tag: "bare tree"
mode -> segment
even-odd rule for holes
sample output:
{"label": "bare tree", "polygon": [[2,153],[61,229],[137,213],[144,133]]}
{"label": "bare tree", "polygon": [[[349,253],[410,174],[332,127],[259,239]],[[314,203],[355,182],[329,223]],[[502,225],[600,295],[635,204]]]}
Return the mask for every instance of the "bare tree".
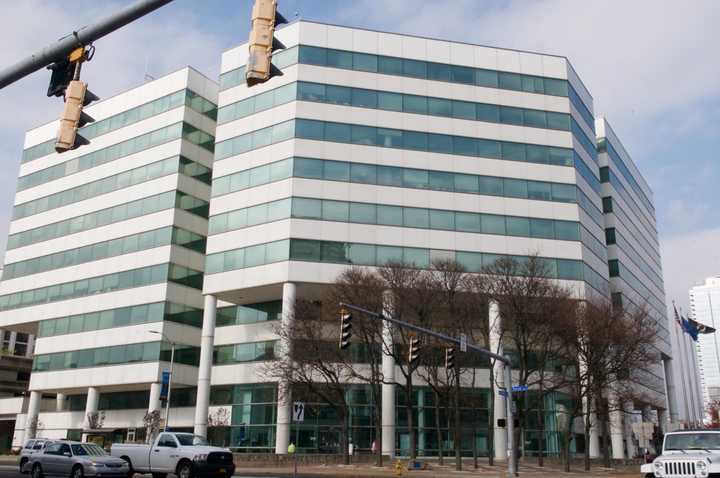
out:
{"label": "bare tree", "polygon": [[[557,330],[569,355],[576,358],[577,376],[574,388],[576,401],[587,403],[583,412],[585,436],[589,438],[592,425],[591,414],[592,404],[598,405],[607,390],[633,389],[633,382],[640,380],[638,371],[659,360],[655,344],[657,333],[656,321],[649,315],[644,307],[639,307],[632,310],[614,308],[608,299],[594,297],[578,303],[574,313],[562,318],[567,320]],[[589,446],[585,446],[584,466],[587,471],[590,467]]]}
{"label": "bare tree", "polygon": [[[340,450],[346,464],[351,463],[348,452],[349,420],[349,407],[346,394],[346,384],[352,379],[346,359],[338,347],[337,314],[331,323],[323,313],[320,303],[297,299],[293,312],[293,320],[289,321],[289,325],[282,325],[276,330],[281,342],[290,344],[288,360],[280,360],[269,363],[264,367],[264,374],[269,378],[289,384],[286,390],[310,402],[319,402],[333,409],[340,423]],[[288,397],[278,397],[278,400],[286,400]]]}
{"label": "bare tree", "polygon": [[160,430],[160,424],[162,419],[160,410],[153,410],[145,413],[143,417],[143,423],[146,429],[146,443],[152,443],[158,434]]}

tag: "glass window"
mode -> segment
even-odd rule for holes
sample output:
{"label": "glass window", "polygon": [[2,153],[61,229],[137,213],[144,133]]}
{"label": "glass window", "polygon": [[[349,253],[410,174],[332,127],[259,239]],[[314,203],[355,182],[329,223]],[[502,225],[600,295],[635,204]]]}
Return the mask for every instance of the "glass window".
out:
{"label": "glass window", "polygon": [[413,208],[404,208],[404,224],[406,227],[425,228],[429,228],[429,215],[427,209]]}
{"label": "glass window", "polygon": [[372,184],[376,184],[376,167],[373,165],[362,164],[356,163],[352,163],[350,169],[350,177],[351,182],[359,183]]}
{"label": "glass window", "polygon": [[373,108],[377,108],[378,102],[378,97],[377,93],[371,90],[360,89],[354,88],[352,91],[352,106],[361,107]]}
{"label": "glass window", "polygon": [[477,233],[481,232],[480,215],[474,213],[456,212],[455,214],[456,226],[456,230],[464,232],[473,232]]}
{"label": "glass window", "polygon": [[403,226],[403,207],[395,206],[377,205],[377,223],[380,225],[399,226]]}
{"label": "glass window", "polygon": [[477,140],[473,138],[469,138],[465,137],[455,136],[453,139],[453,150],[454,154],[464,155],[471,156],[478,156],[478,144]]}
{"label": "glass window", "polygon": [[477,86],[481,86],[493,88],[498,88],[498,71],[475,69],[475,83]]}
{"label": "glass window", "polygon": [[376,246],[376,258],[378,266],[383,266],[389,262],[403,262],[403,247],[387,246]]}
{"label": "glass window", "polygon": [[371,245],[359,244],[350,244],[347,253],[349,263],[360,265],[375,265],[375,247]]}
{"label": "glass window", "polygon": [[294,174],[299,177],[315,179],[323,179],[323,161],[319,160],[303,158],[294,158]]}
{"label": "glass window", "polygon": [[341,142],[346,143],[350,143],[352,138],[351,135],[351,125],[347,124],[333,123],[326,123],[325,128],[325,139],[328,141]]}
{"label": "glass window", "polygon": [[429,184],[429,172],[425,170],[407,169],[403,169],[403,184],[405,187],[416,188],[427,188]]}
{"label": "glass window", "polygon": [[349,163],[342,162],[336,161],[324,161],[324,172],[323,179],[329,180],[342,181],[348,181],[350,177],[350,167]]}
{"label": "glass window", "polygon": [[377,145],[385,147],[396,148],[402,148],[403,140],[402,132],[398,130],[393,129],[377,128]]}
{"label": "glass window", "polygon": [[528,218],[514,217],[508,216],[506,218],[507,234],[510,235],[517,236],[530,237],[530,226]]}
{"label": "glass window", "polygon": [[499,87],[503,89],[507,89],[511,90],[522,91],[522,76],[518,74],[505,72],[498,72],[499,83]]}
{"label": "glass window", "polygon": [[322,242],[321,248],[322,262],[339,263],[348,263],[349,260],[346,254],[346,248],[344,243],[338,242]]}
{"label": "glass window", "polygon": [[382,92],[378,92],[378,108],[380,109],[394,111],[402,111],[403,105],[403,95],[398,93]]}
{"label": "glass window", "polygon": [[324,130],[322,121],[307,120],[301,119],[295,120],[296,126],[296,134],[298,138],[321,140],[324,140]]}
{"label": "glass window", "polygon": [[403,248],[403,262],[417,268],[428,268],[430,264],[429,263],[429,252],[427,249],[411,248]]}
{"label": "glass window", "polygon": [[349,215],[349,205],[347,202],[324,200],[322,202],[322,219],[325,220],[340,221],[347,222]]}
{"label": "glass window", "polygon": [[393,186],[402,187],[403,185],[403,170],[402,168],[386,166],[377,166],[377,185]]}
{"label": "glass window", "polygon": [[529,199],[544,200],[548,200],[552,200],[551,187],[550,183],[539,182],[535,181],[527,181],[527,191]]}
{"label": "glass window", "polygon": [[506,235],[505,216],[496,215],[488,214],[481,215],[481,220],[482,232],[488,234],[497,234]]}
{"label": "glass window", "polygon": [[523,125],[523,111],[521,108],[517,108],[505,106],[500,106],[500,122],[506,124],[519,125]]}
{"label": "glass window", "polygon": [[502,178],[486,177],[480,176],[478,179],[479,184],[479,188],[480,194],[488,195],[503,196],[503,182]]}
{"label": "glass window", "polygon": [[430,210],[429,214],[430,224],[430,229],[447,230],[455,230],[455,216],[454,212],[448,211]]}
{"label": "glass window", "polygon": [[438,153],[451,154],[453,153],[453,138],[447,135],[441,134],[428,133],[428,150],[434,152]]}
{"label": "glass window", "polygon": [[559,279],[582,280],[582,266],[580,261],[569,260],[565,259],[556,259],[557,265],[557,276]]}
{"label": "glass window", "polygon": [[431,80],[450,82],[452,78],[451,67],[452,66],[438,63],[428,63],[427,68],[427,78]]}
{"label": "glass window", "polygon": [[570,131],[570,116],[564,113],[546,112],[547,127],[551,129]]}
{"label": "glass window", "polygon": [[293,217],[301,218],[322,219],[322,200],[317,199],[293,198],[292,203],[292,213]]}
{"label": "glass window", "polygon": [[461,101],[452,101],[452,116],[455,118],[471,120],[476,120],[476,108],[474,103],[467,102]]}
{"label": "glass window", "polygon": [[370,224],[375,224],[377,219],[376,214],[376,206],[372,204],[356,203],[350,203],[349,218],[351,222]]}
{"label": "glass window", "polygon": [[353,60],[352,53],[344,51],[334,50],[327,49],[327,54],[326,65],[328,66],[347,69],[353,69]]}
{"label": "glass window", "polygon": [[580,240],[580,235],[579,224],[574,222],[564,221],[555,221],[555,238],[563,240]]}
{"label": "glass window", "polygon": [[299,260],[319,262],[321,257],[320,247],[320,243],[317,241],[294,239],[290,242],[290,260]]}
{"label": "glass window", "polygon": [[524,124],[527,126],[542,128],[547,128],[547,121],[546,116],[544,111],[532,110],[524,110]]}
{"label": "glass window", "polygon": [[426,97],[411,95],[403,95],[403,111],[408,113],[427,114],[428,110],[428,102]]}
{"label": "glass window", "polygon": [[377,144],[377,138],[376,129],[372,127],[357,125],[352,125],[352,144],[373,145]]}
{"label": "glass window", "polygon": [[[453,102],[451,100],[436,98],[428,98],[427,105],[429,115],[435,115],[449,117],[452,115],[453,106]],[[473,114],[474,117],[474,111]]]}
{"label": "glass window", "polygon": [[506,197],[524,198],[528,197],[527,185],[527,181],[507,178],[504,178],[503,182],[504,184],[504,192]]}
{"label": "glass window", "polygon": [[452,81],[458,83],[471,84],[475,84],[475,69],[468,67],[453,65],[451,67]]}
{"label": "glass window", "polygon": [[383,56],[380,56],[378,60],[378,71],[381,73],[393,75],[403,75],[403,60],[399,58],[395,58]]}
{"label": "glass window", "polygon": [[543,238],[550,239],[554,239],[553,220],[544,219],[532,218],[530,221],[530,233],[531,237]]}
{"label": "glass window", "polygon": [[378,70],[378,59],[376,55],[367,54],[361,53],[353,53],[353,69],[358,71],[377,72]]}
{"label": "glass window", "polygon": [[326,85],[326,97],[328,102],[336,104],[344,105],[348,105],[348,106],[352,104],[352,90],[346,87],[330,85]]}
{"label": "glass window", "polygon": [[473,193],[475,194],[479,193],[478,177],[473,175],[457,173],[452,176],[454,176],[454,190],[457,192]]}
{"label": "glass window", "polygon": [[317,101],[325,101],[325,85],[313,83],[298,82],[298,99],[304,100]]}
{"label": "glass window", "polygon": [[421,61],[406,59],[402,59],[403,67],[403,74],[407,76],[419,78],[427,78],[427,64]]}

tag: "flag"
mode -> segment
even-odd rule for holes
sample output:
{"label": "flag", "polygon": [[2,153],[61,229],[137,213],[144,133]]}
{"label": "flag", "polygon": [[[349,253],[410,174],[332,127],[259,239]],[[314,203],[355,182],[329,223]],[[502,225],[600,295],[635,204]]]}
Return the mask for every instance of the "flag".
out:
{"label": "flag", "polygon": [[692,341],[698,341],[698,329],[696,325],[695,326],[696,322],[692,321],[692,322],[688,319],[682,316],[682,327],[685,332],[694,340]]}
{"label": "flag", "polygon": [[692,319],[686,319],[698,330],[696,331],[700,334],[709,334],[714,333],[716,329],[712,327],[702,324]]}

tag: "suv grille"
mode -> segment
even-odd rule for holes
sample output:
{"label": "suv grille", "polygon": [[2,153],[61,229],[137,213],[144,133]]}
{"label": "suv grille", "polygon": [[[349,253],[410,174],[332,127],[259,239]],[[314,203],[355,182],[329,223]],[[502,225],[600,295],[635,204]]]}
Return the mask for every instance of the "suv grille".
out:
{"label": "suv grille", "polygon": [[212,464],[224,464],[228,465],[233,463],[233,457],[232,453],[226,452],[212,452],[208,454],[207,463]]}
{"label": "suv grille", "polygon": [[669,477],[696,477],[696,470],[695,461],[679,461],[664,461],[664,476]]}

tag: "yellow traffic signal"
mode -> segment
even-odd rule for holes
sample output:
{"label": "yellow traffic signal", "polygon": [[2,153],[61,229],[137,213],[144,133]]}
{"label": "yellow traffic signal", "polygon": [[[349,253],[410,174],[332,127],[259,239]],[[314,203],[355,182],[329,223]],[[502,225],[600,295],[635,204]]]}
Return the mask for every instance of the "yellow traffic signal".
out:
{"label": "yellow traffic signal", "polygon": [[273,48],[283,48],[274,38],[274,31],[277,24],[284,23],[285,19],[277,11],[277,0],[256,0],[252,12],[252,21],[249,40],[249,55],[246,70],[246,82],[248,86],[266,81],[270,78],[272,71],[271,59]]}
{"label": "yellow traffic signal", "polygon": [[65,92],[65,105],[60,120],[55,149],[59,153],[72,149],[78,144],[86,143],[86,140],[77,134],[78,128],[89,122],[94,121],[91,117],[82,111],[83,107],[98,98],[86,89],[88,85],[78,80],[72,80],[69,83]]}

